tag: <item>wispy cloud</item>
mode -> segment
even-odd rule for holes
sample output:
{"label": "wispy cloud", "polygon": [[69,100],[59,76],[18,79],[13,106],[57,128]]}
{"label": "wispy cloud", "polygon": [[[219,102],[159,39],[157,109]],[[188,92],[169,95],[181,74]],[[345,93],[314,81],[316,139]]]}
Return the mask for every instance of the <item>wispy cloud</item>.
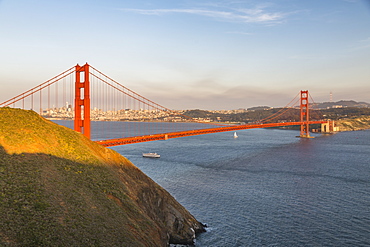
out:
{"label": "wispy cloud", "polygon": [[243,8],[222,10],[201,9],[195,8],[191,8],[183,9],[179,8],[169,9],[129,9],[125,8],[120,10],[127,12],[131,12],[146,15],[154,15],[179,14],[188,14],[209,17],[214,18],[221,21],[229,21],[249,23],[273,23],[282,22],[286,15],[286,14],[279,12],[269,12],[260,6],[256,8],[248,9]]}
{"label": "wispy cloud", "polygon": [[239,31],[228,31],[230,32],[225,32],[229,34],[233,34],[248,35],[253,35],[254,33]]}
{"label": "wispy cloud", "polygon": [[356,51],[365,49],[369,49],[370,47],[370,37],[367,38],[362,40],[361,40],[356,43],[350,47],[350,51]]}

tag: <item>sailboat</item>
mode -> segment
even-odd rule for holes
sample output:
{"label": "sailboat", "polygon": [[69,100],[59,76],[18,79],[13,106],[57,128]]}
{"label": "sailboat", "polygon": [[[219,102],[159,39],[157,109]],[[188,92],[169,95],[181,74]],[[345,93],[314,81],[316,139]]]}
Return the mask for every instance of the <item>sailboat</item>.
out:
{"label": "sailboat", "polygon": [[238,138],[237,134],[238,133],[234,132],[234,138]]}

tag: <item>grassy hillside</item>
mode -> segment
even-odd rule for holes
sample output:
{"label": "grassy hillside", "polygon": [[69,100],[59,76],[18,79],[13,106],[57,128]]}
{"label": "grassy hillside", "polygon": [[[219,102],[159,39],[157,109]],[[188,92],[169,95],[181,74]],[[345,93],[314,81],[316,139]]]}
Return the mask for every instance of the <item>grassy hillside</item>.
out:
{"label": "grassy hillside", "polygon": [[50,154],[61,158],[65,158],[79,162],[99,165],[111,162],[116,163],[128,161],[126,159],[110,149],[101,148],[100,146],[68,128],[60,126],[40,117],[36,112],[9,108],[0,108],[0,143],[6,150],[8,154],[30,153],[39,153]]}
{"label": "grassy hillside", "polygon": [[349,119],[345,119],[336,121],[337,126],[340,128],[340,131],[348,131],[361,130],[370,129],[370,117],[361,117],[359,118]]}
{"label": "grassy hillside", "polygon": [[202,232],[203,226],[165,191],[126,159],[112,150],[103,147],[89,140],[82,135],[64,127],[55,124],[40,117],[35,112],[0,107],[0,245],[13,246],[165,246],[169,243],[192,243],[195,232]]}

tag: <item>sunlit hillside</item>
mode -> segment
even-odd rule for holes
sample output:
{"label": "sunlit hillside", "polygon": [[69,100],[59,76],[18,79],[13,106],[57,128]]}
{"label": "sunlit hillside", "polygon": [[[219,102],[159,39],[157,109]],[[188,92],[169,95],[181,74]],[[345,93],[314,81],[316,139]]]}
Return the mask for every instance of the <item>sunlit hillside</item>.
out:
{"label": "sunlit hillside", "polygon": [[13,246],[166,246],[170,243],[191,243],[194,238],[194,232],[202,232],[203,226],[162,188],[155,183],[125,158],[114,151],[103,147],[89,140],[82,135],[64,127],[55,124],[38,116],[35,112],[8,108],[0,108],[0,245]]}

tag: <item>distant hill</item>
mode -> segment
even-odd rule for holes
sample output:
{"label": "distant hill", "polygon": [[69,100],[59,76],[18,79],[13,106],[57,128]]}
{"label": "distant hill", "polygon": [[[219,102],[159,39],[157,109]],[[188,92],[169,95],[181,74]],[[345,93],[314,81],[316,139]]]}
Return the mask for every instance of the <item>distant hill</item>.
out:
{"label": "distant hill", "polygon": [[253,107],[246,109],[249,111],[253,111],[268,110],[272,108],[273,107],[265,106],[255,106],[257,107]]}
{"label": "distant hill", "polygon": [[349,119],[344,119],[337,121],[336,122],[337,127],[338,125],[340,131],[352,131],[361,130],[370,129],[370,116],[363,116],[361,117]]}
{"label": "distant hill", "polygon": [[365,108],[370,107],[370,104],[365,102],[358,102],[351,100],[346,100],[348,101],[342,100],[341,101],[333,102],[329,102],[317,103],[313,105],[313,108],[320,109],[337,108],[354,107],[361,108]]}
{"label": "distant hill", "polygon": [[166,246],[170,243],[189,244],[193,242],[195,234],[204,230],[203,226],[167,192],[144,174],[128,160],[113,150],[105,148],[87,139],[83,135],[44,119],[34,112],[8,108],[0,108],[0,246]]}

